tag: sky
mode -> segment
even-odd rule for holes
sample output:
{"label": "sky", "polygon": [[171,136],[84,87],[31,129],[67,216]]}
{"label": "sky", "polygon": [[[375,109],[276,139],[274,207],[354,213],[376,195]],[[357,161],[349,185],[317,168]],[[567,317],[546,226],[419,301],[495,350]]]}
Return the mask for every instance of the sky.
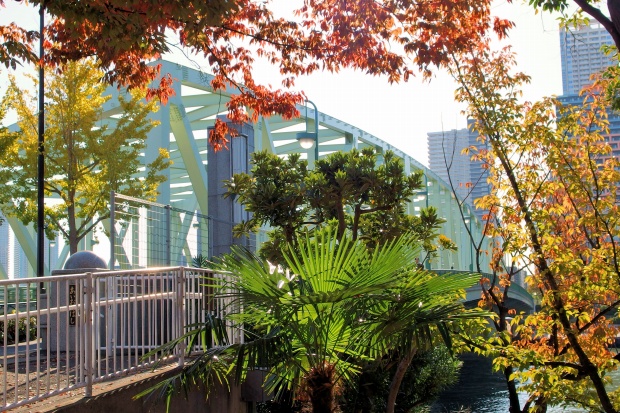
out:
{"label": "sky", "polygon": [[[337,74],[319,73],[298,79],[296,86],[316,105],[319,111],[364,130],[410,155],[424,165],[428,165],[426,136],[428,132],[447,131],[466,127],[466,118],[461,114],[462,108],[453,101],[455,85],[446,73],[440,71],[429,81],[423,81],[420,75],[406,83],[390,85],[385,78],[368,76],[362,73],[346,70]],[[561,94],[561,78],[558,24],[554,16],[547,14],[536,14],[534,10],[518,0],[509,3],[505,1],[496,1],[493,7],[493,14],[512,20],[517,26],[511,30],[509,41],[517,55],[518,69],[531,76],[531,83],[524,91],[524,98],[531,101],[546,96]],[[38,29],[38,11],[20,5],[10,0],[6,9],[0,9],[0,25],[14,21],[33,29]],[[264,68],[257,76],[278,86],[278,82],[269,78],[276,69]],[[0,67],[0,93],[4,92],[7,81],[7,69]],[[164,58],[184,64],[183,58],[175,54]],[[15,119],[7,118],[4,123],[13,123]]]}

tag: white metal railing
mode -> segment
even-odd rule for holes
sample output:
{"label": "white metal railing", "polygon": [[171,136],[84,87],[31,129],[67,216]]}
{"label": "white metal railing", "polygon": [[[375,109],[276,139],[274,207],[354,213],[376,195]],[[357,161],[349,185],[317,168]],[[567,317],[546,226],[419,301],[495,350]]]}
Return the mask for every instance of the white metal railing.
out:
{"label": "white metal railing", "polygon": [[[139,270],[94,272],[46,277],[41,279],[0,280],[0,380],[4,389],[0,401],[0,411],[29,403],[76,388],[84,388],[85,396],[91,396],[93,383],[143,370],[158,361],[158,356],[142,357],[148,352],[183,334],[187,325],[205,322],[205,314],[223,315],[224,302],[214,300],[211,288],[206,285],[204,277],[214,275],[208,270],[183,267],[171,267]],[[183,349],[178,349],[171,360],[183,364]],[[20,322],[24,327],[22,337],[18,335]]]}

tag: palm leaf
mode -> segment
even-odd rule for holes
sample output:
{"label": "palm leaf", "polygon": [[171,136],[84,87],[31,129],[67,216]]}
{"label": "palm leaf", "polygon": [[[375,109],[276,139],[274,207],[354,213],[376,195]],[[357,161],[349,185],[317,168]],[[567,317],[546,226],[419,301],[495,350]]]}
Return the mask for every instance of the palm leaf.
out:
{"label": "palm leaf", "polygon": [[182,342],[202,343],[206,351],[173,380],[164,383],[158,388],[166,394],[197,379],[227,381],[230,374],[238,382],[243,380],[248,369],[267,368],[265,389],[277,395],[286,390],[295,392],[303,386],[304,379],[312,368],[327,364],[335,368],[334,381],[349,381],[359,373],[362,365],[384,357],[396,349],[415,348],[428,345],[438,333],[449,339],[447,326],[451,321],[481,315],[465,311],[459,301],[465,290],[479,279],[479,275],[437,276],[417,268],[414,262],[420,250],[410,236],[405,235],[377,246],[371,251],[359,241],[354,241],[346,235],[338,239],[334,230],[329,227],[300,236],[296,247],[287,246],[281,251],[287,269],[275,267],[244,248],[233,247],[230,254],[220,258],[215,267],[222,274],[208,279],[209,286],[215,288],[215,299],[225,301],[227,321],[245,326],[245,343],[230,343],[225,321],[213,316],[180,339],[168,344],[163,350],[170,351]]}

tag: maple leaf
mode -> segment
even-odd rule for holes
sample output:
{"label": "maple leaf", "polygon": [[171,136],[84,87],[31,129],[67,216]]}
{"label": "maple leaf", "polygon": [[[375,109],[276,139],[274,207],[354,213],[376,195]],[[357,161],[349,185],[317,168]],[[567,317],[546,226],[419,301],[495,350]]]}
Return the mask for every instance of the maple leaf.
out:
{"label": "maple leaf", "polygon": [[[45,29],[46,44],[45,65],[54,66],[96,55],[105,81],[129,89],[151,87],[147,96],[165,103],[173,92],[170,76],[160,73],[160,67],[148,65],[169,51],[170,36],[178,37],[179,44],[191,53],[204,57],[214,78],[210,85],[217,91],[229,87],[237,88],[238,93],[228,102],[228,118],[234,122],[254,120],[261,116],[281,115],[287,119],[299,115],[294,105],[303,101],[303,94],[261,85],[254,80],[253,65],[257,57],[264,57],[283,75],[283,89],[293,86],[297,77],[323,70],[335,73],[344,68],[352,68],[374,76],[382,76],[390,83],[406,81],[418,71],[429,77],[433,68],[445,64],[451,54],[480,42],[489,30],[505,36],[512,23],[491,17],[489,0],[387,0],[383,1],[307,0],[287,17],[276,17],[269,2],[250,0],[216,0],[199,2],[142,0],[84,0],[77,2],[62,0],[32,0],[31,5],[43,7],[52,20]],[[0,28],[0,62],[13,68],[21,60],[37,62],[32,43],[39,36],[13,25]],[[219,148],[225,147],[225,128],[217,126],[210,141]]]}

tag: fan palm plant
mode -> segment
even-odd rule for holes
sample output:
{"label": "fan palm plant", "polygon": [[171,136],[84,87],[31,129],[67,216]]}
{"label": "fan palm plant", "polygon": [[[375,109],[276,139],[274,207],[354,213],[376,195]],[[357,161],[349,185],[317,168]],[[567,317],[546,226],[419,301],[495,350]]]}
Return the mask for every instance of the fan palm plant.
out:
{"label": "fan palm plant", "polygon": [[434,330],[446,333],[445,324],[453,319],[476,316],[481,314],[464,311],[458,300],[464,289],[474,284],[479,277],[475,275],[456,277],[432,275],[418,268],[415,262],[420,250],[412,237],[404,235],[370,250],[362,243],[346,236],[338,240],[335,230],[325,229],[301,239],[295,249],[285,248],[282,253],[287,268],[276,267],[241,248],[233,248],[232,253],[221,258],[217,267],[224,277],[211,280],[218,289],[216,296],[227,299],[227,321],[244,328],[245,343],[231,343],[221,320],[211,318],[207,324],[168,345],[169,349],[189,338],[209,333],[215,344],[208,349],[178,376],[158,385],[169,397],[178,385],[190,383],[192,379],[228,381],[227,373],[232,372],[237,380],[242,380],[247,371],[260,367],[267,369],[265,389],[277,397],[287,391],[310,401],[315,413],[333,412],[337,388],[359,373],[362,365],[395,353],[408,357],[424,342],[429,342]]}

